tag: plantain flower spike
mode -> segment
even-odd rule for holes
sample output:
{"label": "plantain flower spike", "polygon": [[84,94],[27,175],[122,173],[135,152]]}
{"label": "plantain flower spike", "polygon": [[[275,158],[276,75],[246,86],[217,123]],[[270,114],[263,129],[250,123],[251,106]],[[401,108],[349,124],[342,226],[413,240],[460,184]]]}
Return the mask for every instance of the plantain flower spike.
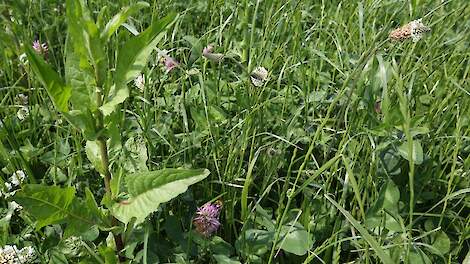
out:
{"label": "plantain flower spike", "polygon": [[424,34],[430,31],[431,31],[431,29],[422,23],[422,19],[418,19],[410,22],[407,24],[401,27],[394,30],[389,34],[389,38],[392,40],[397,41],[402,41],[412,38],[413,42],[417,42],[418,41],[422,38]]}

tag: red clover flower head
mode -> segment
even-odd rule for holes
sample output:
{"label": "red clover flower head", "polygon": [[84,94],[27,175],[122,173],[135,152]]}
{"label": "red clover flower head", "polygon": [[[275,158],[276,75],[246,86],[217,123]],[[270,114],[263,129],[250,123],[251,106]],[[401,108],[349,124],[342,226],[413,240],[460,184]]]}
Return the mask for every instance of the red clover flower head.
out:
{"label": "red clover flower head", "polygon": [[169,56],[165,55],[162,57],[162,61],[167,73],[168,73],[174,69],[175,68],[179,66],[179,64],[176,60]]}
{"label": "red clover flower head", "polygon": [[210,237],[214,233],[217,231],[220,226],[219,217],[222,206],[220,203],[213,203],[215,204],[209,202],[205,204],[197,209],[196,216],[193,220],[193,224],[195,225],[197,232],[206,237]]}
{"label": "red clover flower head", "polygon": [[35,40],[32,46],[36,53],[41,54],[45,56],[47,56],[48,51],[48,47],[46,43],[40,43],[39,40]]}

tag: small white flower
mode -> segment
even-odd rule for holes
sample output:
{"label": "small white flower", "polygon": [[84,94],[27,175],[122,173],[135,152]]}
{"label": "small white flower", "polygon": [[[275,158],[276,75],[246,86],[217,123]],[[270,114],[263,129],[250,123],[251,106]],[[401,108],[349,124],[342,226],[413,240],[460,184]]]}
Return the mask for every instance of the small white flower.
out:
{"label": "small white flower", "polygon": [[19,211],[23,209],[23,207],[16,202],[15,201],[11,201],[10,203],[9,201],[9,207],[16,211]]}
{"label": "small white flower", "polygon": [[34,249],[30,246],[24,247],[24,248],[20,250],[15,246],[17,245],[10,246],[12,245],[6,245],[2,248],[0,248],[0,263],[3,264],[18,264],[31,263],[36,257],[36,253]]}
{"label": "small white flower", "polygon": [[16,98],[17,103],[21,105],[26,106],[28,105],[28,96],[21,93],[17,95]]}
{"label": "small white flower", "polygon": [[25,106],[22,106],[17,112],[17,116],[20,121],[22,121],[27,117],[29,116],[29,108]]}
{"label": "small white flower", "polygon": [[145,82],[145,76],[146,75],[143,74],[139,75],[135,78],[134,83],[135,86],[142,91],[144,90]]}
{"label": "small white flower", "polygon": [[26,175],[22,170],[18,170],[10,177],[10,181],[13,186],[18,186],[26,179]]}
{"label": "small white flower", "polygon": [[419,41],[423,36],[426,32],[430,31],[430,28],[426,26],[422,23],[422,19],[418,19],[411,22],[410,23],[411,33],[412,41],[415,42]]}
{"label": "small white flower", "polygon": [[11,183],[7,182],[5,182],[5,185],[8,191],[11,191],[12,190],[12,186]]}
{"label": "small white flower", "polygon": [[35,259],[36,257],[36,253],[33,247],[29,246],[22,248],[18,255],[18,260],[19,258],[20,263],[29,263]]}
{"label": "small white flower", "polygon": [[254,86],[259,87],[261,86],[267,81],[268,77],[268,71],[263,67],[258,67],[254,69],[250,76],[252,82]]}

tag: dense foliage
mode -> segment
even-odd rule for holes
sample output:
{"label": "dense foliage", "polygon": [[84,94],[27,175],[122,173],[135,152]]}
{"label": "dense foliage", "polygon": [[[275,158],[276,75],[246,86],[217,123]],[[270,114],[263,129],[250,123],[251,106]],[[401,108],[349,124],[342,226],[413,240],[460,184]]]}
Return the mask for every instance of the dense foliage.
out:
{"label": "dense foliage", "polygon": [[0,117],[0,263],[435,263],[470,263],[470,6],[465,0],[441,1],[321,1],[289,0],[197,1],[175,0],[149,1],[9,0],[0,2]]}

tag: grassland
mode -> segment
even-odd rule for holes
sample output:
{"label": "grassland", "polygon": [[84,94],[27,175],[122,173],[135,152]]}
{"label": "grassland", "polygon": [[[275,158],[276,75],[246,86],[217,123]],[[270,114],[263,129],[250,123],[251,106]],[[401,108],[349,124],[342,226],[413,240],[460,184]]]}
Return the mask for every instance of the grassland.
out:
{"label": "grassland", "polygon": [[[115,73],[115,55],[124,42],[170,12],[179,14],[142,72],[145,81],[140,90],[134,82],[129,82],[130,96],[119,108],[116,142],[110,142],[109,167],[112,175],[167,168],[208,168],[210,175],[148,217],[146,223],[131,229],[132,235],[126,236],[124,254],[130,263],[462,263],[469,263],[470,213],[470,5],[465,0],[443,1],[308,1],[304,0],[224,1],[204,1],[164,0],[150,2],[150,7],[138,11],[113,35],[105,51],[109,60],[109,77]],[[0,117],[0,162],[2,187],[17,170],[25,171],[26,183],[74,187],[79,197],[85,197],[87,187],[91,190],[97,202],[101,202],[106,192],[102,179],[86,156],[86,139],[55,107],[42,83],[32,71],[24,50],[35,40],[48,44],[47,61],[61,76],[65,75],[67,30],[66,7],[62,1],[18,1],[0,1],[1,24],[0,39]],[[0,245],[32,246],[41,263],[112,263],[113,242],[108,229],[90,237],[65,239],[62,223],[34,229],[36,219],[25,211],[10,209],[14,196],[0,200]],[[219,231],[208,239],[195,234],[192,220],[197,207],[217,200],[223,201]],[[419,18],[431,29],[418,41],[390,41],[389,32]],[[123,7],[136,1],[89,1],[92,18],[106,22]],[[250,73],[258,67],[264,67],[269,74],[259,87],[252,84]],[[209,61],[201,52],[209,44],[225,58],[220,62]],[[162,65],[159,53],[165,52],[178,62],[178,67],[169,71]]]}

